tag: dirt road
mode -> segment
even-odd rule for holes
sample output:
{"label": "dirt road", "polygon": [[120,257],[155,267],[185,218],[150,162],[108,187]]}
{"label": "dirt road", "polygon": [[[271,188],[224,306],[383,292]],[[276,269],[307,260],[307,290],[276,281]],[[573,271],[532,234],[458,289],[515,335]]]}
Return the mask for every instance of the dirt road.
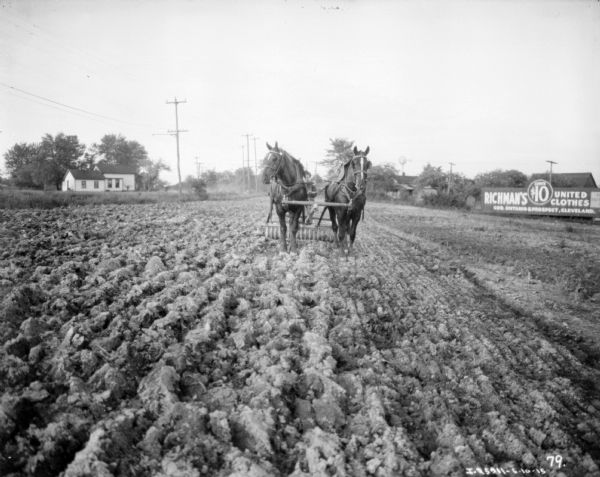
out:
{"label": "dirt road", "polygon": [[0,211],[0,288],[5,294],[0,311],[0,475],[150,475],[173,476],[358,475],[457,476],[494,474],[600,476],[600,229],[591,225],[492,217],[368,203],[365,222],[359,225],[354,258],[345,261],[328,243],[302,243],[299,255],[278,254],[276,244],[257,233],[256,223],[266,218],[266,200],[185,204],[87,207],[46,211]]}

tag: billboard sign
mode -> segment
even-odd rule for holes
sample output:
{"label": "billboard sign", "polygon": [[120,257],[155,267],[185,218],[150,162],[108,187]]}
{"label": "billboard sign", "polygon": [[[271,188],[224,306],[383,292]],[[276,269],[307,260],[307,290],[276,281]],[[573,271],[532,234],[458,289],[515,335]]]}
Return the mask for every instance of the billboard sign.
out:
{"label": "billboard sign", "polygon": [[547,180],[539,179],[530,183],[527,189],[509,188],[482,188],[483,209],[487,211],[512,214],[547,215],[589,217],[600,216],[600,189],[584,188],[554,188]]}

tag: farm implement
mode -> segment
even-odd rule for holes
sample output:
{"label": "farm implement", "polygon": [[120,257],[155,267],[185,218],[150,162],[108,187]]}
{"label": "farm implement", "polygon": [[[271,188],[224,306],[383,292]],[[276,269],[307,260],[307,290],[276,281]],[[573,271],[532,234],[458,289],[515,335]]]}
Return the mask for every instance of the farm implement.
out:
{"label": "farm implement", "polygon": [[[281,205],[301,205],[305,207],[300,222],[296,238],[300,240],[317,241],[325,241],[334,242],[334,236],[329,217],[325,217],[326,207],[351,207],[351,203],[341,203],[312,200],[304,201],[288,200],[284,198]],[[264,230],[266,238],[276,239],[280,238],[280,226],[276,214],[269,215],[269,220],[265,225]],[[289,239],[290,227],[288,223],[287,234]],[[275,215],[274,220],[272,215]]]}

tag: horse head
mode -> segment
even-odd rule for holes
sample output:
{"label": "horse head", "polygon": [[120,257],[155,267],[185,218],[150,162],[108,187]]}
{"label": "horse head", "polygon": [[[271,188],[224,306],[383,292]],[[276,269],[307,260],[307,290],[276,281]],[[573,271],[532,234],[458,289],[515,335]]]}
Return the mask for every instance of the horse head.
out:
{"label": "horse head", "polygon": [[366,157],[370,150],[369,146],[363,151],[359,150],[355,145],[353,151],[354,156],[351,162],[351,166],[353,169],[354,181],[358,190],[363,190],[363,192],[366,187],[367,177],[367,170],[371,167],[371,163]]}
{"label": "horse head", "polygon": [[273,178],[277,177],[283,164],[284,157],[283,155],[283,151],[279,149],[278,143],[276,142],[274,147],[266,143],[268,151],[263,161],[264,168],[263,171],[263,184],[269,184]]}
{"label": "horse head", "polygon": [[274,148],[267,143],[268,152],[263,161],[264,166],[263,175],[263,183],[268,184],[273,179],[279,179],[282,184],[289,186],[303,182],[309,173],[306,172],[301,162],[286,151],[278,146],[276,141]]}

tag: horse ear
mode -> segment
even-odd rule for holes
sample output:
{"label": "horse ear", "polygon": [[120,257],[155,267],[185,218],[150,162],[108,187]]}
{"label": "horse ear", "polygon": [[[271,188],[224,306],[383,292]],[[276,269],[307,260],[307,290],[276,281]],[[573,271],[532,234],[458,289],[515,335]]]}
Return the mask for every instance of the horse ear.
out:
{"label": "horse ear", "polygon": [[366,155],[368,154],[370,150],[370,146],[367,146],[366,150],[365,151],[365,155]]}
{"label": "horse ear", "polygon": [[266,142],[266,147],[267,145],[268,150],[272,150],[273,148],[268,144],[270,143]]}
{"label": "horse ear", "polygon": [[278,143],[276,140],[274,148],[277,152],[279,150]]}
{"label": "horse ear", "polygon": [[353,151],[354,155],[357,155],[358,153],[357,147],[355,146],[354,145]]}

